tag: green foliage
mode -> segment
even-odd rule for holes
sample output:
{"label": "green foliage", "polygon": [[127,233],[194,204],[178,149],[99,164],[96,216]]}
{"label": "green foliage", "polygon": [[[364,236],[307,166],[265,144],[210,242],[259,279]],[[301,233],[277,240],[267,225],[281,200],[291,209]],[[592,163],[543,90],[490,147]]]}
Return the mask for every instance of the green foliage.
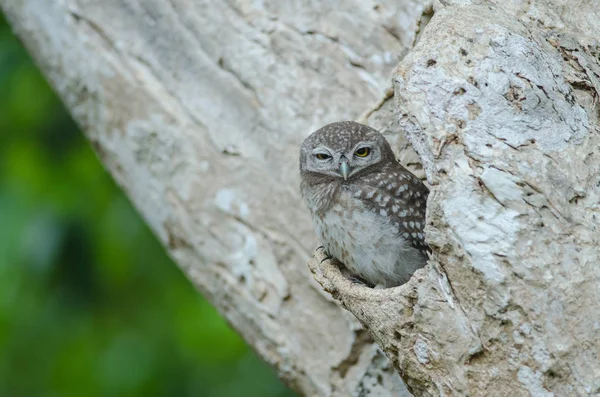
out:
{"label": "green foliage", "polygon": [[173,263],[96,158],[86,141],[10,30],[5,21],[0,19],[0,233],[0,396],[24,397],[117,396],[291,396],[272,371],[253,354],[208,303],[202,299]]}

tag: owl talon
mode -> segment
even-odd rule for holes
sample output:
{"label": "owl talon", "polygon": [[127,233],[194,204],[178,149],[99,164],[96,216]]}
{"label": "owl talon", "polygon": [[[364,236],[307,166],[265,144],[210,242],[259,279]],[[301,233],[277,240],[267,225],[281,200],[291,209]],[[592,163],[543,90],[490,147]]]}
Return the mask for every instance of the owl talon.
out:
{"label": "owl talon", "polygon": [[319,245],[316,250],[320,250],[319,249],[323,250],[324,254],[325,254],[325,258],[322,259],[320,263],[323,263],[324,261],[333,259],[333,257],[329,255],[327,251],[326,250],[323,245]]}
{"label": "owl talon", "polygon": [[373,288],[373,285],[367,282],[367,281],[360,277],[355,275],[351,275],[353,276],[349,276],[348,278],[353,284],[357,284]]}

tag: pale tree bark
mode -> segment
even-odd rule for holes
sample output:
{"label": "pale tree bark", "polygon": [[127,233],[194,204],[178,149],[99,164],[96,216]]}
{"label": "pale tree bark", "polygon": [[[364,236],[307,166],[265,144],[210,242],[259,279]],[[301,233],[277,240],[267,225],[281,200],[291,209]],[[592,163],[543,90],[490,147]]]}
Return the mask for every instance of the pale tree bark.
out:
{"label": "pale tree bark", "polygon": [[366,325],[416,395],[567,396],[600,395],[600,252],[599,248],[600,152],[599,106],[600,82],[600,3],[593,1],[571,2],[548,1],[526,2],[496,2],[454,4],[439,7],[416,47],[401,63],[394,75],[393,120],[417,150],[433,190],[428,202],[428,240],[434,251],[429,266],[419,271],[407,285],[391,290],[374,291],[350,284],[330,262],[321,263],[322,251],[309,265],[321,283]]}
{"label": "pale tree bark", "polygon": [[[600,278],[598,223],[600,194],[599,65],[600,14],[595,0],[572,2],[556,0],[496,2],[403,0],[326,2],[137,0],[0,0],[8,19],[89,138],[100,157],[188,277],[281,377],[302,394],[319,396],[406,395],[397,371],[415,395],[591,395],[600,393]],[[428,205],[428,239],[433,250],[431,262],[403,287],[377,291],[349,283],[318,250],[308,265],[319,283],[357,317],[340,308],[311,277],[307,264],[317,243],[298,192],[297,151],[305,136],[327,122],[357,118],[384,131],[396,147],[400,159],[428,181],[432,191]],[[381,354],[371,335],[389,359]]]}

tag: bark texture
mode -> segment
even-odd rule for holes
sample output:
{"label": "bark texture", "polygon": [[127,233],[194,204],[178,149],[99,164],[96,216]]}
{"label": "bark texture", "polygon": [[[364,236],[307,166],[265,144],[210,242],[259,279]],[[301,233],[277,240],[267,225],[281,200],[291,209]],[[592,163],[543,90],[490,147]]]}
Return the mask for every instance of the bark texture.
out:
{"label": "bark texture", "polygon": [[[93,144],[98,154],[186,274],[264,359],[276,367],[282,378],[303,394],[319,396],[400,395],[406,393],[394,367],[415,395],[600,395],[600,256],[598,226],[600,192],[599,67],[600,16],[597,1],[479,1],[404,0],[331,2],[136,0],[0,0],[3,11]],[[426,178],[432,190],[428,206],[428,238],[433,250],[431,262],[403,287],[377,291],[349,283],[317,250],[308,264],[318,282],[355,316],[342,309],[312,279],[306,265],[316,244],[309,217],[298,194],[297,155],[300,143],[311,132],[328,122],[357,118],[383,131],[397,148],[400,159]],[[378,351],[371,334],[394,366]]]}
{"label": "bark texture", "polygon": [[600,395],[600,259],[599,240],[600,160],[599,97],[600,91],[600,9],[595,1],[569,2],[551,1],[521,2],[460,2],[439,6],[417,45],[399,66],[392,80],[398,125],[421,157],[432,192],[428,205],[428,237],[434,253],[428,267],[419,271],[407,285],[391,290],[374,291],[347,282],[331,262],[320,263],[323,254],[318,251],[310,265],[318,280],[366,325],[416,395],[579,396]]}

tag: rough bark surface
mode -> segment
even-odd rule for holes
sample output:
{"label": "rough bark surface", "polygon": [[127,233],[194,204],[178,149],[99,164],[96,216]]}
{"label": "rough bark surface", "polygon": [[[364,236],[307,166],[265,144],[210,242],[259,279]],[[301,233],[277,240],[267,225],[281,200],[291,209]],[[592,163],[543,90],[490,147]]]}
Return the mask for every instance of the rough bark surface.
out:
{"label": "rough bark surface", "polygon": [[[151,0],[0,0],[3,11],[90,139],[101,159],[191,280],[266,361],[275,366],[282,378],[303,394],[320,396],[399,395],[405,393],[394,367],[415,395],[591,395],[600,393],[600,281],[598,220],[600,193],[599,67],[600,11],[595,0],[568,1],[412,1],[282,2]],[[398,150],[399,158],[427,180],[432,190],[428,206],[428,239],[434,251],[430,263],[402,287],[377,291],[349,283],[318,250],[308,264],[316,279],[369,329],[369,334],[313,281],[306,265],[317,242],[298,193],[297,150],[304,137],[327,122],[357,118],[384,131]],[[379,351],[369,335],[377,341],[393,365]]]}
{"label": "rough bark surface", "polygon": [[407,285],[391,290],[374,291],[347,282],[331,262],[320,263],[324,255],[318,251],[310,265],[318,281],[366,325],[416,395],[579,396],[600,395],[600,233],[600,139],[598,98],[600,93],[600,8],[596,1],[566,2],[556,1],[478,2],[460,1],[439,6],[414,50],[402,61],[393,78],[395,109],[399,125],[421,158],[432,192],[428,205],[428,239],[434,251],[429,266],[419,271]]}

